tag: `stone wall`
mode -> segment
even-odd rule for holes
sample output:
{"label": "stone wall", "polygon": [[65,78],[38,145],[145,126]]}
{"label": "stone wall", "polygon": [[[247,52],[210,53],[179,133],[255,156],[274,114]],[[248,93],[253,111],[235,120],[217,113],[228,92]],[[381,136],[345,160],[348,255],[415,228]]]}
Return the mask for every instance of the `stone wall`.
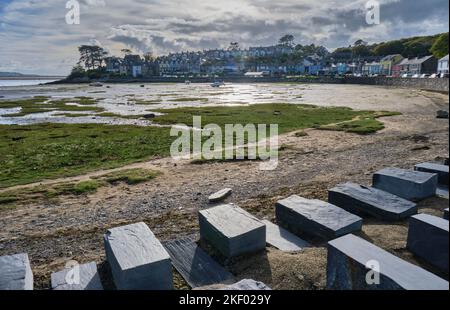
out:
{"label": "stone wall", "polygon": [[435,79],[427,78],[399,78],[377,77],[345,77],[342,83],[351,84],[374,85],[386,86],[401,87],[427,90],[445,92],[449,92],[449,78],[433,78]]}

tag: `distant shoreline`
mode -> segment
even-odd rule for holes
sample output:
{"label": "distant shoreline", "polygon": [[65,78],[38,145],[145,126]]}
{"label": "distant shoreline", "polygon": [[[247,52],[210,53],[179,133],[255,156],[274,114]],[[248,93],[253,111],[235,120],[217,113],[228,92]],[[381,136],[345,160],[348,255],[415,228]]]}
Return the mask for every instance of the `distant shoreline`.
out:
{"label": "distant shoreline", "polygon": [[0,80],[58,80],[65,79],[65,77],[63,76],[11,76],[13,77],[2,76],[1,78],[0,76]]}

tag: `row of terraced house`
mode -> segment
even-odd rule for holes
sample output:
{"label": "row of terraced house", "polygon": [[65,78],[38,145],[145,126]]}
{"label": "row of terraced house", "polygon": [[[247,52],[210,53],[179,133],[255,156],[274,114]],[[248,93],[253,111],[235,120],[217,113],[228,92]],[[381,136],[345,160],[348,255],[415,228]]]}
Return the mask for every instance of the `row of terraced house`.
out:
{"label": "row of terraced house", "polygon": [[264,47],[254,47],[244,50],[239,49],[233,50],[225,50],[219,49],[194,52],[186,52],[174,53],[153,59],[144,59],[137,55],[128,55],[123,58],[115,57],[106,58],[106,69],[109,73],[136,77],[159,76],[167,77],[176,76],[203,76],[226,75],[240,75],[256,73],[273,76],[286,75],[346,75],[375,76],[410,77],[421,75],[441,74],[445,76],[449,74],[448,61],[448,55],[439,60],[430,55],[421,57],[405,58],[399,54],[382,57],[372,56],[354,58],[341,61],[334,59],[326,50],[305,57],[297,61],[288,60],[280,61],[283,56],[290,55],[294,52],[292,47],[280,45]]}

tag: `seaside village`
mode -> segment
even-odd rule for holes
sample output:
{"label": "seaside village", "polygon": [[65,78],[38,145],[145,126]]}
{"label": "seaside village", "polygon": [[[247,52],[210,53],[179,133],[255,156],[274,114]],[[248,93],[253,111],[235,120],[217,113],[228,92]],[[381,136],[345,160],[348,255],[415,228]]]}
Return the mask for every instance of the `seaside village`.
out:
{"label": "seaside village", "polygon": [[[300,54],[297,47],[281,44],[263,47],[251,47],[247,49],[240,49],[238,43],[231,43],[229,48],[187,52],[174,53],[154,58],[150,53],[143,57],[129,53],[122,58],[113,56],[105,58],[106,72],[111,76],[125,76],[137,78],[144,77],[189,77],[244,76],[257,77],[270,76],[275,77],[288,75],[333,76],[351,75],[360,77],[365,76],[381,76],[411,78],[429,78],[448,77],[449,72],[448,55],[438,60],[432,55],[416,55],[406,58],[399,54],[379,56],[369,56],[355,55],[351,48],[338,50],[332,53],[325,48],[312,45],[302,47]],[[367,42],[356,42],[361,46],[365,46]]]}

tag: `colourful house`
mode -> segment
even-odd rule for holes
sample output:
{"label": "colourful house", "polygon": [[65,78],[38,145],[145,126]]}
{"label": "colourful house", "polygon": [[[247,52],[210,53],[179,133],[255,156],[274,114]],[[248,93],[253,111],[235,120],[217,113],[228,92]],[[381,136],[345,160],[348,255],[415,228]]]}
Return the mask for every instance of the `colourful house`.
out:
{"label": "colourful house", "polygon": [[403,56],[399,54],[394,54],[392,55],[388,55],[381,59],[380,64],[381,65],[380,72],[381,75],[389,76],[393,76],[394,66],[399,64],[403,59]]}

